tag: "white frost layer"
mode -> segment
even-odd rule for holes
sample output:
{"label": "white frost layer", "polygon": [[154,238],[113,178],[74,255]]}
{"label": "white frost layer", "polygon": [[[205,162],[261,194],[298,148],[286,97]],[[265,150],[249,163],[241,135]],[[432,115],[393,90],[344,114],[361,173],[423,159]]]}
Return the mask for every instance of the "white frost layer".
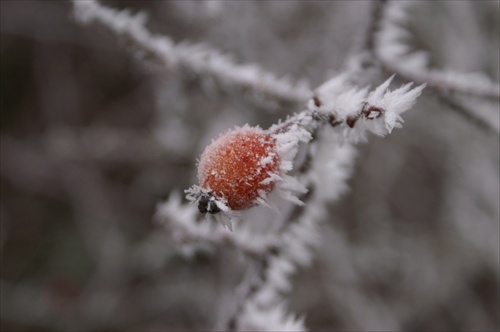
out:
{"label": "white frost layer", "polygon": [[302,332],[306,331],[304,324],[304,319],[302,318],[297,319],[292,315],[287,314],[285,306],[281,304],[268,308],[264,309],[253,303],[250,302],[246,304],[245,309],[238,321],[238,331],[253,331],[286,332]]}
{"label": "white frost layer", "polygon": [[[383,136],[392,132],[393,128],[399,128],[403,122],[401,115],[415,104],[417,98],[425,87],[425,84],[419,86],[412,89],[412,83],[406,84],[395,90],[390,90],[389,87],[394,77],[394,75],[388,79],[374,90],[369,93],[367,88],[361,88],[353,87],[348,81],[346,75],[340,75],[326,82],[317,89],[317,94],[323,103],[319,108],[310,102],[308,106],[311,111],[316,111],[332,115],[340,124],[333,129],[341,134],[341,138],[347,142],[357,142],[366,139],[367,132],[371,132],[377,135]],[[365,115],[362,111],[371,107],[379,109],[381,113],[377,113]],[[348,118],[357,119],[351,128],[348,124]]]}
{"label": "white frost layer", "polygon": [[276,189],[284,199],[299,205],[304,205],[295,195],[308,192],[306,188],[296,177],[294,177],[287,174],[293,169],[293,165],[301,143],[308,143],[312,138],[310,130],[314,126],[314,122],[310,115],[303,112],[293,116],[294,121],[290,122],[284,130],[280,130],[281,124],[274,125],[267,131],[272,133],[271,137],[275,140],[277,153],[280,159],[279,174],[279,178],[276,182]]}

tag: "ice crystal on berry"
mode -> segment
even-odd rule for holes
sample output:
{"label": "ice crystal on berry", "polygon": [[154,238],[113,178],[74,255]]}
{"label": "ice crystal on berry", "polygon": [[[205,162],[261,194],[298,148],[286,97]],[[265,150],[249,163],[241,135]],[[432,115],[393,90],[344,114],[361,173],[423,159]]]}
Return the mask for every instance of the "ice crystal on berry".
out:
{"label": "ice crystal on berry", "polygon": [[278,173],[280,161],[273,138],[259,127],[251,127],[247,125],[227,132],[211,143],[202,154],[198,166],[198,177],[201,187],[210,192],[217,197],[225,199],[232,210],[242,210],[257,204],[259,198],[270,192],[275,186],[274,176]]}

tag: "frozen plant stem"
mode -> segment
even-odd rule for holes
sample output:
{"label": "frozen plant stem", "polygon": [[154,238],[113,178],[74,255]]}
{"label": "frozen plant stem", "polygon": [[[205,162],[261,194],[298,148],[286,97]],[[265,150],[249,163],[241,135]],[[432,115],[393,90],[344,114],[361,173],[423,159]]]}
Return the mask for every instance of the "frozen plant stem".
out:
{"label": "frozen plant stem", "polygon": [[[385,72],[395,73],[404,80],[426,85],[439,101],[446,105],[477,127],[490,133],[500,134],[497,124],[491,123],[483,118],[474,107],[467,107],[454,100],[454,96],[466,96],[485,99],[495,103],[500,102],[500,84],[480,73],[464,73],[456,71],[435,69],[429,68],[426,52],[409,52],[410,48],[405,42],[411,34],[401,23],[406,21],[408,13],[404,10],[404,6],[415,6],[420,4],[394,1],[390,2],[380,2],[374,3],[375,11],[379,7],[378,14],[373,16],[372,26],[377,29],[368,34],[366,47],[370,52],[370,62],[377,62]],[[378,5],[383,3],[388,5]]]}
{"label": "frozen plant stem", "polygon": [[372,0],[372,6],[371,13],[368,26],[367,25],[367,30],[365,33],[365,38],[362,51],[365,51],[369,53],[370,59],[374,59],[375,55],[374,54],[376,43],[376,37],[375,35],[378,30],[381,19],[383,14],[384,8],[388,1],[389,0]]}
{"label": "frozen plant stem", "polygon": [[[274,245],[269,246],[256,257],[257,263],[255,272],[242,282],[235,306],[235,311],[222,326],[229,330],[256,329],[262,327],[260,319],[281,319],[282,326],[287,325],[303,331],[303,321],[284,315],[281,309],[276,312],[271,311],[280,300],[281,295],[290,290],[289,275],[300,265],[308,264],[310,257],[309,248],[313,246],[319,236],[317,231],[319,218],[315,214],[322,210],[323,199],[316,195],[312,189],[320,185],[322,180],[313,181],[315,169],[310,167],[318,157],[313,146],[323,142],[316,139],[322,132],[330,132],[332,141],[350,143],[365,139],[367,131],[382,135],[392,132],[393,128],[401,126],[401,114],[412,106],[424,87],[420,86],[411,90],[411,84],[407,84],[393,91],[388,89],[393,77],[391,77],[370,93],[365,89],[360,89],[349,85],[347,76],[340,76],[330,80],[316,90],[317,94],[310,101],[307,109],[281,122],[270,127],[267,131],[276,142],[276,149],[281,162],[291,164],[280,169],[280,174],[269,174],[277,183],[277,188],[302,188],[300,197],[295,197],[292,192],[285,190],[283,197],[296,204],[281,220],[281,226],[274,233]],[[186,191],[188,199],[198,205],[203,204],[202,210],[209,217],[222,215],[218,220],[232,230],[231,224],[242,217],[235,218],[224,197],[218,197],[208,188],[194,186]],[[304,144],[307,151],[306,157],[302,165],[296,165],[295,174],[287,174],[292,168],[300,144]],[[338,197],[337,192],[342,192],[349,170],[339,172],[340,184],[330,194],[334,200]],[[272,206],[272,202],[264,196],[255,201],[257,205]],[[204,207],[209,201],[216,209]],[[347,159],[352,160],[352,155]]]}
{"label": "frozen plant stem", "polygon": [[426,53],[422,52],[409,53],[410,48],[406,43],[406,39],[411,36],[406,28],[402,26],[401,21],[410,14],[404,11],[404,6],[416,6],[416,3],[389,2],[387,6],[382,7],[378,16],[376,16],[380,22],[374,26],[380,26],[374,38],[374,54],[386,71],[397,74],[406,80],[414,82],[417,84],[427,84],[428,88],[442,94],[455,93],[499,100],[500,98],[500,84],[479,73],[462,73],[455,71],[431,69],[429,66]]}
{"label": "frozen plant stem", "polygon": [[[269,271],[272,267],[272,260],[273,258],[277,259],[286,254],[286,244],[281,240],[280,242],[269,248],[258,258],[255,269],[252,274],[245,279],[240,286],[241,294],[236,300],[236,308],[234,312],[227,321],[224,328],[231,331],[236,331],[238,317],[242,314],[245,304],[255,296],[265,285],[269,277]],[[285,218],[281,228],[277,233],[285,234],[288,230],[290,225],[300,220],[306,206],[295,206]],[[307,202],[313,191],[311,186],[307,193],[301,197],[301,201]],[[282,235],[281,239],[285,238]]]}
{"label": "frozen plant stem", "polygon": [[492,124],[492,123],[481,117],[467,107],[463,105],[459,102],[454,100],[450,97],[442,95],[438,93],[432,94],[439,102],[448,107],[460,115],[470,123],[476,126],[484,131],[484,132],[497,137],[500,133],[499,127]]}
{"label": "frozen plant stem", "polygon": [[223,54],[203,44],[192,44],[185,42],[175,44],[169,37],[153,35],[145,26],[147,17],[141,13],[134,15],[126,10],[118,10],[106,7],[94,0],[79,1],[73,0],[76,19],[82,23],[89,24],[96,21],[118,35],[125,37],[140,50],[170,67],[180,67],[201,75],[206,75],[216,78],[219,82],[228,87],[234,86],[253,91],[278,101],[295,104],[302,103],[311,97],[312,93],[304,81],[294,84],[289,79],[276,77],[275,75],[252,64],[236,64],[231,57]]}

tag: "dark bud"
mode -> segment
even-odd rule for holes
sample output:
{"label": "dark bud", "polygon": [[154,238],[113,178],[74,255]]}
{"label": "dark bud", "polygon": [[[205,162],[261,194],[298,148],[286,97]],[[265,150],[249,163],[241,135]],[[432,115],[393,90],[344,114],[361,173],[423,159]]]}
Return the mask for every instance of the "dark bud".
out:
{"label": "dark bud", "polygon": [[204,213],[208,212],[207,208],[210,201],[209,202],[209,198],[205,197],[203,197],[199,199],[198,204],[198,208],[200,213]]}
{"label": "dark bud", "polygon": [[213,200],[209,202],[209,208],[208,212],[211,214],[213,214],[217,213],[221,211],[217,205],[215,201],[213,201]]}
{"label": "dark bud", "polygon": [[200,213],[207,213],[214,214],[220,212],[220,210],[215,201],[211,199],[211,196],[204,196],[199,199],[198,204],[198,208]]}
{"label": "dark bud", "polygon": [[334,127],[342,123],[342,121],[341,120],[337,120],[333,114],[329,114],[329,118],[328,121],[332,127]]}
{"label": "dark bud", "polygon": [[318,96],[313,96],[313,98],[312,98],[314,103],[316,107],[321,107],[322,105],[321,101]]}
{"label": "dark bud", "polygon": [[352,117],[348,117],[346,121],[346,124],[351,128],[353,128],[357,120],[357,118]]}

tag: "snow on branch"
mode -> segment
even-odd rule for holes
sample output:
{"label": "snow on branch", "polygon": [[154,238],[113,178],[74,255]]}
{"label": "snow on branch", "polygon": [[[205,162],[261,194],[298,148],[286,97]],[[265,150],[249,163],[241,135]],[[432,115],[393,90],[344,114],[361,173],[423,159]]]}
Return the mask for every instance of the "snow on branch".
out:
{"label": "snow on branch", "polygon": [[447,70],[430,69],[428,65],[428,57],[427,53],[422,51],[410,53],[410,48],[406,43],[411,34],[401,25],[408,20],[408,13],[404,10],[407,4],[394,2],[386,6],[379,32],[376,36],[376,44],[375,51],[377,56],[382,62],[384,67],[390,72],[396,73],[408,80],[420,84],[426,83],[430,89],[440,93],[458,93],[500,100],[500,84],[493,81],[482,73],[463,73]]}
{"label": "snow on branch", "polygon": [[464,103],[453,99],[465,96],[485,99],[491,99],[491,103],[497,103],[500,98],[500,84],[493,81],[482,73],[462,73],[454,71],[430,69],[428,63],[428,54],[423,51],[411,53],[406,41],[411,37],[410,33],[404,28],[403,23],[408,20],[408,3],[392,3],[384,8],[383,15],[379,15],[379,23],[380,27],[375,39],[375,58],[380,61],[383,68],[389,72],[396,73],[405,79],[419,84],[426,83],[437,99],[478,127],[489,133],[500,134],[497,111],[483,113],[478,105],[482,102],[477,100],[473,106],[469,107]]}
{"label": "snow on branch", "polygon": [[143,13],[133,14],[126,10],[118,10],[106,7],[93,0],[83,1],[73,0],[76,19],[85,24],[98,22],[118,35],[126,37],[139,48],[164,62],[167,66],[184,68],[201,75],[210,75],[226,86],[236,86],[256,92],[284,102],[301,103],[305,102],[313,94],[304,81],[293,83],[287,78],[279,78],[253,64],[238,64],[229,56],[221,53],[203,44],[192,44],[185,42],[175,44],[169,37],[153,35],[145,26],[147,17]]}
{"label": "snow on branch", "polygon": [[221,245],[225,245],[236,249],[249,257],[255,258],[265,252],[274,248],[276,240],[272,235],[267,236],[257,235],[250,232],[242,228],[237,232],[231,232],[218,226],[214,223],[207,220],[197,220],[198,209],[192,205],[182,203],[180,194],[176,192],[172,192],[167,200],[157,206],[155,217],[155,221],[171,233],[171,236],[177,243],[185,245],[201,244],[214,246]]}
{"label": "snow on branch", "polygon": [[281,328],[263,329],[261,331],[272,331],[303,330],[304,319],[295,319],[291,316],[279,315],[273,312],[277,307],[281,308],[285,295],[293,289],[290,279],[299,266],[303,267],[309,265],[313,257],[313,249],[317,248],[321,237],[320,223],[326,218],[326,204],[339,198],[347,189],[346,183],[353,169],[355,156],[354,146],[347,144],[341,145],[335,138],[336,134],[331,130],[325,128],[318,133],[318,139],[310,144],[309,156],[313,159],[308,162],[309,167],[301,167],[299,172],[309,191],[300,198],[307,204],[296,206],[284,217],[282,227],[276,232],[278,241],[272,251],[268,250],[263,254],[254,274],[241,283],[238,301],[234,306],[236,310],[223,328],[233,329],[237,327],[248,327],[249,321],[255,324],[250,326],[260,326],[261,318],[271,314],[274,318],[281,317]]}
{"label": "snow on branch", "polygon": [[381,20],[384,9],[387,3],[387,0],[372,0],[372,6],[368,24],[367,25],[366,29],[363,43],[360,50],[362,52],[367,52],[369,56],[373,58],[373,54],[376,43],[376,33]]}
{"label": "snow on branch", "polygon": [[297,318],[292,315],[287,314],[286,309],[284,304],[277,305],[272,307],[267,310],[261,310],[256,304],[248,304],[246,307],[238,323],[238,331],[263,331],[276,332],[280,331],[285,332],[300,332],[307,331],[304,325],[304,318]]}
{"label": "snow on branch", "polygon": [[330,124],[339,135],[339,139],[350,141],[355,143],[361,140],[366,140],[366,133],[371,132],[381,136],[391,133],[393,129],[402,127],[403,120],[401,114],[411,108],[424,88],[425,83],[412,89],[412,83],[406,84],[395,90],[389,90],[389,86],[395,76],[392,76],[369,94],[368,88],[359,88],[351,85],[346,75],[340,75],[326,82],[316,89],[316,95],[309,102],[307,110],[289,119],[270,128],[271,131],[278,132],[285,130],[295,123],[305,127],[326,123]]}

